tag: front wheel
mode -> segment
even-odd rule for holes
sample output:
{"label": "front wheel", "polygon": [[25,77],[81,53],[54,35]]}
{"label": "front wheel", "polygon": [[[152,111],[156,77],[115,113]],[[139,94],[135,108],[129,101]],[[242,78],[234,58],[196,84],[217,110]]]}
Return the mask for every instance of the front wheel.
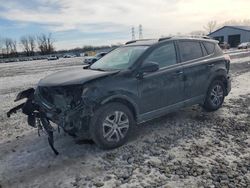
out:
{"label": "front wheel", "polygon": [[209,87],[205,101],[204,105],[203,107],[208,111],[214,111],[220,108],[224,101],[225,95],[225,87],[222,81],[218,80],[216,80],[212,82],[212,83]]}
{"label": "front wheel", "polygon": [[90,133],[92,138],[97,145],[99,147],[103,149],[110,149],[118,147],[122,145],[126,142],[135,123],[134,118],[131,112],[128,107],[122,104],[118,103],[110,103],[103,106],[102,106],[95,112],[90,124]]}

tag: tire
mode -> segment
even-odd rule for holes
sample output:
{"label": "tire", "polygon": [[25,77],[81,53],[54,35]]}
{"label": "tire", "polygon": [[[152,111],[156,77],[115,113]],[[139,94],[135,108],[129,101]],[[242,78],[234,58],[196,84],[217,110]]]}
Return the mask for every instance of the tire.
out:
{"label": "tire", "polygon": [[222,105],[224,101],[226,91],[225,90],[225,86],[222,81],[218,80],[214,80],[210,85],[208,89],[208,90],[203,108],[208,111],[215,111],[219,109]]}
{"label": "tire", "polygon": [[90,133],[91,137],[98,147],[102,149],[111,149],[119,147],[125,143],[126,143],[135,124],[135,121],[133,116],[131,112],[128,107],[120,103],[108,103],[95,111],[94,115],[91,119],[90,126]]}

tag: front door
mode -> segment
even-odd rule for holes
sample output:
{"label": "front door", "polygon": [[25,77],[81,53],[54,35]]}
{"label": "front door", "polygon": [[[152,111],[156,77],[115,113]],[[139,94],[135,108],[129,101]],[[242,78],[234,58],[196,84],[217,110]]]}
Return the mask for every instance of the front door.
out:
{"label": "front door", "polygon": [[140,114],[150,114],[148,113],[154,114],[158,112],[164,112],[168,107],[177,103],[183,100],[183,92],[184,88],[183,77],[183,72],[182,67],[177,64],[177,58],[176,54],[175,45],[173,42],[169,42],[160,46],[151,52],[144,62],[148,62],[149,61],[158,63],[160,68],[157,72],[149,73],[145,74],[142,78],[138,80],[138,86],[140,97]]}

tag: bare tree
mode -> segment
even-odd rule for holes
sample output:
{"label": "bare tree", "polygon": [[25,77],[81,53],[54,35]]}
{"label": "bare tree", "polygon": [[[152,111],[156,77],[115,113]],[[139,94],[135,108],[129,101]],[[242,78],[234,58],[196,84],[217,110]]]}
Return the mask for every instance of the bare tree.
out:
{"label": "bare tree", "polygon": [[208,24],[204,26],[204,28],[206,31],[206,32],[210,34],[211,33],[215,30],[217,26],[217,22],[213,20],[214,21],[210,21],[207,23]]}
{"label": "bare tree", "polygon": [[5,38],[4,41],[5,52],[7,57],[12,57],[17,56],[17,44],[16,40],[14,40],[10,38]]}
{"label": "bare tree", "polygon": [[35,45],[35,37],[30,35],[29,36],[25,36],[21,37],[20,42],[27,56],[31,56],[34,55]]}
{"label": "bare tree", "polygon": [[40,50],[41,54],[49,54],[53,52],[55,50],[54,45],[54,41],[51,34],[45,35],[47,34],[40,34],[37,38],[37,42],[39,50]]}
{"label": "bare tree", "polygon": [[31,55],[34,55],[36,45],[35,42],[36,41],[35,37],[30,35],[29,37],[28,35],[28,42],[30,47],[30,51]]}
{"label": "bare tree", "polygon": [[229,20],[221,24],[223,25],[220,26],[250,26],[250,19],[246,19],[244,20]]}
{"label": "bare tree", "polygon": [[207,33],[201,30],[196,30],[198,31],[194,31],[190,32],[190,35],[201,36],[205,36],[206,34]]}
{"label": "bare tree", "polygon": [[3,41],[1,37],[0,38],[0,57],[4,56],[3,55]]}
{"label": "bare tree", "polygon": [[23,36],[20,38],[20,42],[23,49],[27,56],[31,55],[30,54],[30,50],[27,36]]}
{"label": "bare tree", "polygon": [[5,51],[7,56],[9,56],[9,55],[11,51],[11,45],[12,39],[8,38],[5,38],[4,41]]}
{"label": "bare tree", "polygon": [[18,41],[11,39],[10,47],[11,53],[13,56],[17,56],[17,42]]}
{"label": "bare tree", "polygon": [[246,19],[244,20],[243,21],[243,25],[250,26],[250,19]]}

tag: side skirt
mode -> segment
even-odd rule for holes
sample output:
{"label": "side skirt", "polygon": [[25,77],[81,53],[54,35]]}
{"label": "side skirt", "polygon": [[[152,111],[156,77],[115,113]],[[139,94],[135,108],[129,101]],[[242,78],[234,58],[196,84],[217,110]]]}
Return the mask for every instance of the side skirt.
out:
{"label": "side skirt", "polygon": [[201,95],[201,96],[191,98],[184,101],[179,102],[175,104],[168,106],[152,111],[139,115],[138,114],[137,123],[140,124],[149,121],[156,118],[160,117],[169,113],[172,112],[176,111],[184,107],[193,106],[191,105],[199,104],[203,104],[205,95]]}

